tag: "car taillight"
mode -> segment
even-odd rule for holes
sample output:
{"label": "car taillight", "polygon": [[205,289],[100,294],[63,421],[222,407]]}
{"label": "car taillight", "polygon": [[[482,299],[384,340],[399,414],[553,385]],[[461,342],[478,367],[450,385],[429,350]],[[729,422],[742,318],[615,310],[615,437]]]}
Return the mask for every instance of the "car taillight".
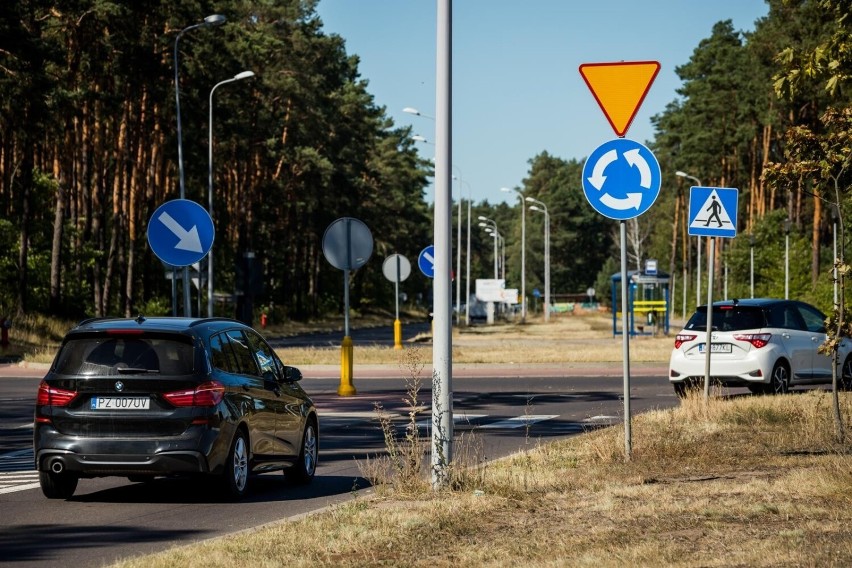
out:
{"label": "car taillight", "polygon": [[734,339],[748,342],[756,348],[761,348],[767,345],[771,338],[771,334],[734,334]]}
{"label": "car taillight", "polygon": [[696,339],[697,335],[691,334],[678,334],[675,339],[674,348],[677,349],[684,343]]}
{"label": "car taillight", "polygon": [[53,387],[42,381],[39,386],[36,404],[38,406],[49,406],[47,405],[62,407],[67,406],[77,396],[77,392]]}
{"label": "car taillight", "polygon": [[210,381],[204,383],[193,389],[170,392],[163,395],[166,400],[173,405],[178,407],[199,406],[215,406],[223,400],[225,388],[224,385],[216,381]]}

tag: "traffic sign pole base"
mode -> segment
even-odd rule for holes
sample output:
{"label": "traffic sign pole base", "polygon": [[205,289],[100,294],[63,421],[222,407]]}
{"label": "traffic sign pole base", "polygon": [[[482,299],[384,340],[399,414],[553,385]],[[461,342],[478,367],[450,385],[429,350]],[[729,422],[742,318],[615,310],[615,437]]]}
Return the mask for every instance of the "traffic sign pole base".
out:
{"label": "traffic sign pole base", "polygon": [[344,336],[341,346],[341,379],[338,391],[338,396],[352,396],[356,394],[356,390],[352,384],[353,366],[353,344],[350,336]]}
{"label": "traffic sign pole base", "polygon": [[401,344],[402,336],[402,328],[400,320],[394,320],[394,349],[399,350],[403,349],[402,342]]}

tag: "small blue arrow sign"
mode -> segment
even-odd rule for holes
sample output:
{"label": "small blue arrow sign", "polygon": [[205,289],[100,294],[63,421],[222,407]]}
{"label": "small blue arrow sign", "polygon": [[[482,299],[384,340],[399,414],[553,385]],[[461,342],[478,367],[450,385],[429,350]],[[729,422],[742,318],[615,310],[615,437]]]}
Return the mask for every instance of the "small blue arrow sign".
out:
{"label": "small blue arrow sign", "polygon": [[658,161],[652,152],[645,146],[632,140],[619,138],[604,143],[594,150],[585,163],[583,170],[583,187],[585,196],[593,208],[602,215],[617,220],[628,220],[643,214],[652,206],[659,194],[661,186],[661,173]]}
{"label": "small blue arrow sign", "polygon": [[156,256],[165,263],[174,266],[189,266],[205,257],[212,247],[215,233],[211,217],[205,209],[194,201],[183,199],[177,199],[162,204],[154,213],[148,223],[147,234],[149,245]]}
{"label": "small blue arrow sign", "polygon": [[418,265],[422,273],[429,278],[434,278],[434,264],[435,260],[434,255],[434,245],[430,245],[422,250],[418,258]]}
{"label": "small blue arrow sign", "polygon": [[731,238],[736,236],[737,230],[738,198],[738,189],[732,188],[717,188],[692,186],[690,190],[688,234],[692,236],[722,237]]}

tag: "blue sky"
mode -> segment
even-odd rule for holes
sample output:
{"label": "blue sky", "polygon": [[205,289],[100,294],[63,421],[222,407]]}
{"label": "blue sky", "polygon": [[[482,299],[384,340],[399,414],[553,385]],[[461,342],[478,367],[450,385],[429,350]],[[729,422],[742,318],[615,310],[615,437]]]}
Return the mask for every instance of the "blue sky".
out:
{"label": "blue sky", "polygon": [[[513,198],[500,187],[520,187],[528,172],[530,159],[544,151],[561,158],[583,160],[600,144],[616,137],[579,73],[580,64],[619,61],[658,61],[662,68],[625,137],[644,143],[654,137],[651,119],[673,101],[681,84],[674,69],[687,62],[702,39],[709,37],[714,23],[730,18],[736,30],[753,31],[755,20],[767,15],[768,7],[763,0],[594,0],[454,0],[453,5],[453,171],[464,180],[461,197],[494,203]],[[326,32],[344,37],[348,53],[360,57],[360,72],[375,100],[398,125],[407,125],[431,142],[434,138],[434,121],[402,112],[405,107],[415,107],[424,115],[435,117],[435,84],[436,0],[320,0],[318,11]],[[425,159],[434,156],[434,146],[421,143],[418,148]],[[453,183],[453,198],[459,198],[459,183]],[[426,199],[432,200],[430,185]]]}

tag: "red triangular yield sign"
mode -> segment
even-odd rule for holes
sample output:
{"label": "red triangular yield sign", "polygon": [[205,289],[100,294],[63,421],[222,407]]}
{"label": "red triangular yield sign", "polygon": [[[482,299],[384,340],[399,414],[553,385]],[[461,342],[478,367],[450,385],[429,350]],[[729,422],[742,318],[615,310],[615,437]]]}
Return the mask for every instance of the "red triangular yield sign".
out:
{"label": "red triangular yield sign", "polygon": [[579,71],[618,137],[624,136],[660,69],[660,62],[652,61],[633,62],[589,63],[580,65]]}

